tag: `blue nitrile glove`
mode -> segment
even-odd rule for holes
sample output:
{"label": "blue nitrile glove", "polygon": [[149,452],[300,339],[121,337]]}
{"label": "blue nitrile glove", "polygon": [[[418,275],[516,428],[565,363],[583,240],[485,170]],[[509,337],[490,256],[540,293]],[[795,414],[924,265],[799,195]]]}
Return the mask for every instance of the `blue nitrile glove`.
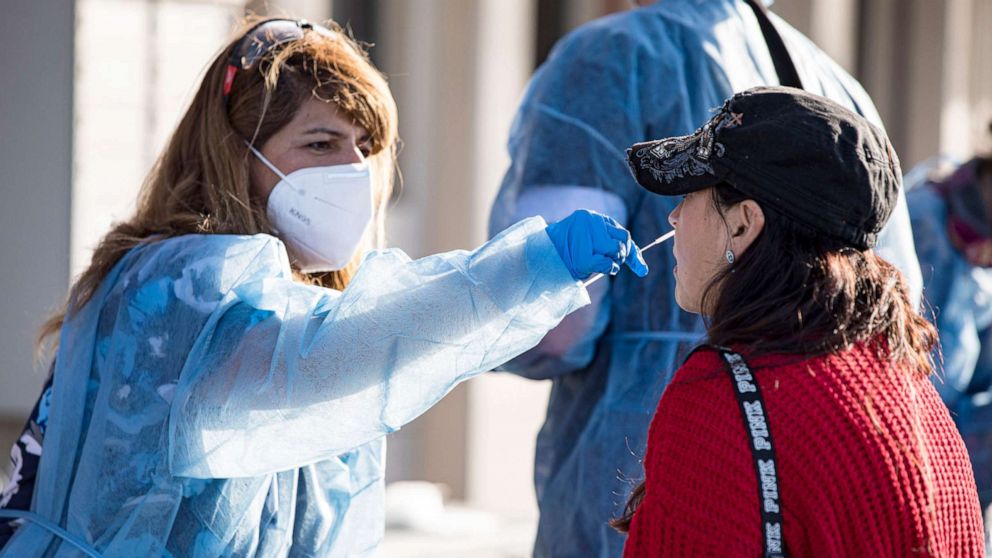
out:
{"label": "blue nitrile glove", "polygon": [[594,273],[614,275],[619,272],[621,264],[625,263],[639,278],[648,274],[648,268],[641,254],[640,250],[632,240],[629,232],[612,218],[589,210],[580,209],[562,220],[547,226],[546,230],[566,267],[575,280],[584,280]]}

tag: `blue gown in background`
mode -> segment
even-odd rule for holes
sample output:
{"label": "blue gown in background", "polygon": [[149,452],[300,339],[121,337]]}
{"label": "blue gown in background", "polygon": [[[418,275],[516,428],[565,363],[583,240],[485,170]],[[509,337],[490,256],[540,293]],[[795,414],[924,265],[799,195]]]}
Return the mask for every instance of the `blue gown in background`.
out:
{"label": "blue gown in background", "polygon": [[[670,229],[667,217],[679,199],[651,195],[635,183],[626,164],[625,149],[638,141],[692,133],[734,92],[779,81],[753,11],[738,0],[662,0],[653,5],[602,18],[577,29],[559,42],[531,80],[512,128],[508,146],[511,162],[492,210],[489,232],[494,235],[522,216],[540,214],[552,221],[583,205],[616,216],[642,245]],[[535,483],[541,514],[534,556],[619,557],[625,539],[606,524],[621,513],[630,490],[643,476],[641,464],[649,423],[664,387],[682,359],[703,334],[699,318],[681,311],[675,303],[671,245],[662,245],[644,254],[653,273],[641,281],[628,274],[610,279],[609,290],[565,324],[538,347],[504,367],[527,378],[553,380],[546,420],[536,443]],[[788,47],[806,89],[831,98],[882,125],[873,104],[860,85],[799,32],[772,15]],[[879,252],[903,270],[917,301],[922,287],[903,195],[881,239]]]}
{"label": "blue gown in background", "polygon": [[907,196],[914,234],[925,287],[925,299],[939,333],[940,351],[935,360],[937,371],[934,382],[965,441],[972,463],[982,508],[986,515],[986,536],[987,552],[992,553],[992,518],[988,517],[992,506],[992,268],[976,266],[968,262],[948,236],[948,204],[931,182],[923,182],[909,189]]}
{"label": "blue gown in background", "polygon": [[[283,243],[270,236],[190,235],[137,246],[117,264],[88,304],[68,315],[57,354],[49,415],[32,512],[63,527],[107,557],[166,556],[201,557],[366,556],[373,553],[383,536],[384,437],[427,410],[459,382],[502,363],[536,344],[564,315],[588,302],[586,291],[573,280],[545,232],[545,221],[531,218],[473,252],[452,252],[412,261],[398,250],[369,253],[344,292],[294,282]],[[18,528],[2,556],[80,556],[79,552],[32,521]]]}

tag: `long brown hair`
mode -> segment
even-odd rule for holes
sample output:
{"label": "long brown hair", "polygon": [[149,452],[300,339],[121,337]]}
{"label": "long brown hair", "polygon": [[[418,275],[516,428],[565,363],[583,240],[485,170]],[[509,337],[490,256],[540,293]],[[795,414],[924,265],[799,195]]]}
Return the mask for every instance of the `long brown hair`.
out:
{"label": "long brown hair", "polygon": [[[245,21],[236,35],[215,57],[187,111],[144,181],[133,217],[112,227],[95,249],[90,265],[72,285],[66,305],[43,324],[39,336],[39,349],[51,338],[54,346],[67,313],[85,306],[113,266],[135,245],[187,234],[254,234],[271,232],[264,205],[250,193],[248,141],[259,148],[293,118],[304,101],[311,97],[332,103],[370,134],[371,154],[369,159],[375,191],[374,225],[362,248],[380,247],[384,240],[384,214],[392,189],[396,166],[397,116],[396,105],[383,75],[373,67],[363,47],[330,22],[331,35],[308,30],[303,37],[273,49],[250,70],[236,72],[227,102],[222,92],[230,54],[246,31],[265,19],[254,17]],[[338,289],[344,288],[358,264],[353,260],[342,270],[305,276],[298,274],[296,279]]]}
{"label": "long brown hair", "polygon": [[[770,208],[762,206],[766,224],[751,246],[711,280],[704,291],[701,307],[707,309],[707,344],[734,346],[751,356],[778,353],[812,356],[840,352],[857,343],[868,342],[884,358],[897,362],[913,374],[924,376],[933,371],[932,352],[937,342],[937,331],[911,304],[905,279],[897,269],[870,250],[857,250],[792,221]],[[711,189],[713,205],[721,216],[731,207],[748,198],[730,185],[722,184]],[[610,524],[622,532],[628,531],[635,512],[645,494],[645,485],[642,481],[631,493],[622,516]]]}

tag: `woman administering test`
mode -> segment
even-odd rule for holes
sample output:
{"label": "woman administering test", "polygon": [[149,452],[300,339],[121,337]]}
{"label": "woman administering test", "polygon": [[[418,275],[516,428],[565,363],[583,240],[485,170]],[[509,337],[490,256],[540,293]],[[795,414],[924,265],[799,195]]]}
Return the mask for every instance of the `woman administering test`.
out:
{"label": "woman administering test", "polygon": [[8,505],[2,517],[20,517],[2,556],[363,556],[373,554],[383,535],[384,436],[421,414],[459,382],[494,367],[533,346],[568,313],[589,302],[581,281],[596,273],[616,273],[624,263],[642,276],[647,270],[629,234],[608,217],[582,210],[551,226],[536,218],[523,221],[474,251],[441,254],[413,261],[395,249],[364,252],[382,243],[384,210],[395,168],[396,107],[383,77],[372,67],[363,51],[339,29],[274,18],[250,25],[213,60],[190,107],[146,181],[135,216],[116,226],[97,247],[90,265],[72,287],[65,312],[55,317],[45,333],[58,335],[53,374],[33,418],[31,451],[41,452],[35,484],[7,487],[4,504],[27,491],[30,510]]}
{"label": "woman administering test", "polygon": [[884,132],[830,100],[788,87],[761,87],[737,94],[696,134],[633,145],[627,156],[638,183],[655,194],[685,196],[668,218],[675,230],[676,300],[684,310],[706,316],[707,339],[675,373],[659,403],[648,435],[644,482],[633,493],[625,514],[614,525],[629,533],[623,556],[832,557],[983,556],[982,525],[976,487],[964,444],[929,378],[936,331],[911,305],[904,276],[871,250],[896,201],[901,182],[898,160]]}

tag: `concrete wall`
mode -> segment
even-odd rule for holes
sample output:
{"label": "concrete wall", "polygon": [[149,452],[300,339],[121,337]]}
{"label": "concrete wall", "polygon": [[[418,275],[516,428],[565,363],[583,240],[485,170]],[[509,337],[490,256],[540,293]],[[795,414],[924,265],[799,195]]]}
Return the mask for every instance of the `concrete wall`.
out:
{"label": "concrete wall", "polygon": [[772,4],[773,11],[809,37],[843,67],[852,73],[857,71],[858,38],[858,0],[780,0]]}
{"label": "concrete wall", "polygon": [[321,22],[331,17],[333,0],[252,0],[245,2],[241,0],[245,5],[245,9],[249,12],[274,16],[282,16],[308,19],[313,22]]}
{"label": "concrete wall", "polygon": [[992,26],[992,4],[986,0],[871,0],[862,3],[858,75],[878,106],[905,170],[939,152],[965,158],[983,143],[992,109],[992,45],[988,31]]}
{"label": "concrete wall", "polygon": [[[34,403],[48,370],[34,364],[33,343],[38,325],[64,298],[69,278],[70,223],[73,111],[74,3],[66,0],[46,2],[6,2],[0,22],[0,65],[0,205],[0,377],[0,422],[20,427]],[[0,454],[5,455],[13,436],[8,428],[0,436]]]}
{"label": "concrete wall", "polygon": [[210,60],[226,42],[243,10],[240,0],[78,0],[77,7],[76,115],[71,237],[71,270],[74,277],[89,264],[93,249],[113,223],[127,218],[134,212],[134,203],[142,182],[188,105]]}

